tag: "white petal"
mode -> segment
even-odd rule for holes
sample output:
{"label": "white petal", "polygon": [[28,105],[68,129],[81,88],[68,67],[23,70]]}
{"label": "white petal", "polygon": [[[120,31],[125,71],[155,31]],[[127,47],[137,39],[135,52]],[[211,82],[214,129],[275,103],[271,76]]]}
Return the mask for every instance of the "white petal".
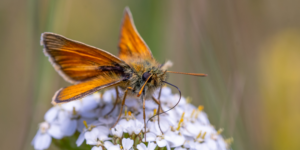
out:
{"label": "white petal", "polygon": [[85,132],[81,132],[77,140],[76,141],[77,148],[78,147],[84,142],[85,138],[84,134],[85,136]]}
{"label": "white petal", "polygon": [[171,143],[171,147],[176,147],[180,146],[184,144],[185,139],[184,137],[177,134],[173,132],[168,132],[166,133],[165,134],[165,140],[166,140]]}
{"label": "white petal", "polygon": [[98,103],[95,99],[95,97],[92,93],[92,95],[89,95],[83,98],[81,101],[82,106],[81,107],[81,111],[89,111],[95,109],[97,106],[98,108]]}
{"label": "white petal", "polygon": [[31,143],[31,145],[34,145],[37,138],[38,139],[41,135],[42,134],[40,130],[38,130]]}
{"label": "white petal", "polygon": [[[146,138],[146,141],[155,141],[156,139],[156,135],[153,133],[150,132],[145,134],[147,135],[143,138],[147,137]],[[143,141],[145,141],[144,139]]]}
{"label": "white petal", "polygon": [[122,141],[123,148],[126,150],[129,150],[133,145],[134,141],[129,138],[123,138]]}
{"label": "white petal", "polygon": [[56,139],[60,139],[63,138],[64,134],[61,132],[60,127],[59,125],[55,124],[51,124],[49,130],[47,131],[52,137]]}
{"label": "white petal", "polygon": [[110,132],[110,129],[108,127],[104,126],[98,126],[92,130],[96,130],[97,129],[99,133],[98,134],[98,135],[102,135],[100,134],[108,136]]}
{"label": "white petal", "polygon": [[120,147],[120,145],[114,145],[110,147],[109,146],[108,150],[121,150]]}
{"label": "white petal", "polygon": [[156,148],[156,144],[152,142],[149,142],[148,145],[148,150],[154,150]]}
{"label": "white petal", "polygon": [[186,148],[178,147],[173,150],[188,150]]}
{"label": "white petal", "polygon": [[[111,104],[106,105],[103,109],[100,110],[102,110],[100,115],[103,116],[107,114],[113,109],[113,105]],[[119,114],[119,110],[120,109],[116,108],[113,110],[114,111],[110,113],[110,116],[118,116]]]}
{"label": "white petal", "polygon": [[[140,150],[148,150],[145,144],[143,143],[141,143],[137,145],[137,149]],[[153,150],[154,150],[154,149],[153,148]]]}
{"label": "white petal", "polygon": [[34,148],[39,150],[42,149],[48,149],[51,143],[51,139],[52,140],[50,135],[48,134],[40,134],[39,136],[35,138],[34,144]]}
{"label": "white petal", "polygon": [[86,143],[90,145],[97,145],[97,137],[99,133],[98,129],[94,128],[90,131],[87,131],[84,136],[86,140]]}
{"label": "white petal", "polygon": [[97,111],[95,110],[91,110],[89,111],[81,111],[80,114],[82,117],[89,118],[96,118],[97,116]]}
{"label": "white petal", "polygon": [[152,109],[157,109],[158,107],[158,105],[152,100],[146,100],[145,103],[146,108],[149,109],[154,110]]}
{"label": "white petal", "polygon": [[90,150],[102,150],[102,147],[100,145],[99,147],[95,146]]}
{"label": "white petal", "polygon": [[98,120],[102,125],[106,125],[109,126],[113,124],[114,122],[115,124],[116,118],[112,117],[106,117],[108,118],[103,117],[99,117]]}
{"label": "white petal", "polygon": [[227,144],[221,136],[220,135],[220,139],[219,137],[217,141],[218,144],[218,148],[222,150],[226,150]]}
{"label": "white petal", "polygon": [[134,107],[139,106],[139,101],[133,98],[129,98],[127,99],[126,97],[125,105],[128,107]]}
{"label": "white petal", "polygon": [[109,141],[105,141],[104,143],[104,147],[107,149],[112,146],[113,146],[113,143]]}
{"label": "white petal", "polygon": [[167,146],[167,141],[163,139],[157,138],[156,142],[159,147],[163,147]]}
{"label": "white petal", "polygon": [[201,123],[205,125],[209,125],[210,123],[208,119],[207,114],[203,112],[200,112],[199,116],[198,114],[198,119],[200,122]]}
{"label": "white petal", "polygon": [[209,149],[216,150],[217,148],[217,144],[215,140],[209,139],[210,140],[205,140],[205,142],[209,148]]}
{"label": "white petal", "polygon": [[57,118],[59,110],[59,108],[55,107],[53,107],[49,109],[44,116],[44,118],[47,122],[51,123]]}
{"label": "white petal", "polygon": [[112,135],[116,136],[117,137],[122,137],[123,133],[123,130],[121,126],[117,124],[118,125],[114,126],[116,127],[111,129]]}
{"label": "white petal", "polygon": [[72,112],[75,107],[76,112],[77,111],[80,110],[82,106],[80,100],[74,100],[76,101],[72,101],[67,103],[62,104],[61,107],[65,110],[69,112]]}
{"label": "white petal", "polygon": [[77,126],[77,120],[70,119],[67,119],[64,121],[65,122],[61,124],[61,129],[62,133],[66,136],[70,136],[74,134],[76,130]]}
{"label": "white petal", "polygon": [[101,133],[97,136],[100,141],[112,140],[111,139],[113,138],[107,137],[109,136],[102,134],[104,133]]}
{"label": "white petal", "polygon": [[59,111],[58,116],[58,122],[61,124],[63,124],[65,120],[70,118],[70,116],[67,111],[63,110],[61,111]]}
{"label": "white petal", "polygon": [[103,98],[102,96],[104,102],[106,103],[110,103],[116,100],[116,94],[115,89],[111,89],[107,91],[103,94]]}
{"label": "white petal", "polygon": [[124,129],[125,129],[129,126],[131,125],[132,121],[129,120],[128,122],[126,119],[121,119],[118,123],[119,127],[120,126]]}

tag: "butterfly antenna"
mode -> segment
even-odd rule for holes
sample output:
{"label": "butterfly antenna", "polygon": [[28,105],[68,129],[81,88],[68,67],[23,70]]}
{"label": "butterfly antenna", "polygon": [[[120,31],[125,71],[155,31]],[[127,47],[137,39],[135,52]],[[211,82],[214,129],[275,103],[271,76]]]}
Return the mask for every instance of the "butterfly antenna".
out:
{"label": "butterfly antenna", "polygon": [[167,71],[168,73],[181,74],[189,75],[202,77],[206,77],[207,75],[208,74],[198,73],[191,73],[177,72],[171,71]]}
{"label": "butterfly antenna", "polygon": [[[162,81],[162,82],[170,85],[176,88],[178,91],[180,95],[178,102],[171,108],[168,110],[161,113],[159,113],[149,118],[147,122],[148,124],[149,120],[150,120],[156,116],[161,114],[166,113],[171,110],[175,108],[179,103],[181,99],[181,93],[180,89],[176,86],[172,84],[165,81]],[[160,103],[159,105],[161,105]]]}

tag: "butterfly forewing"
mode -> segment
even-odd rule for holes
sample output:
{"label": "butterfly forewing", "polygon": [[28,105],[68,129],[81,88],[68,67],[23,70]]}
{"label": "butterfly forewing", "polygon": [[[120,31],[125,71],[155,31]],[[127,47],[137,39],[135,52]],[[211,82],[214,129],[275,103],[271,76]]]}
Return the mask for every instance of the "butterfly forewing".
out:
{"label": "butterfly forewing", "polygon": [[153,59],[152,53],[151,52],[147,45],[141,37],[137,31],[133,21],[131,13],[129,9],[130,8],[126,8],[124,12],[123,20],[121,26],[121,30],[119,44],[119,58],[126,61],[126,60],[135,59]]}
{"label": "butterfly forewing", "polygon": [[49,56],[49,59],[55,68],[65,80],[71,83],[79,83],[91,79],[108,72],[112,72],[122,74],[125,68],[130,68],[125,62],[113,55],[107,52],[85,44],[75,41],[71,40],[60,35],[55,34],[51,33],[42,33],[42,45],[44,45],[44,49],[45,55]]}

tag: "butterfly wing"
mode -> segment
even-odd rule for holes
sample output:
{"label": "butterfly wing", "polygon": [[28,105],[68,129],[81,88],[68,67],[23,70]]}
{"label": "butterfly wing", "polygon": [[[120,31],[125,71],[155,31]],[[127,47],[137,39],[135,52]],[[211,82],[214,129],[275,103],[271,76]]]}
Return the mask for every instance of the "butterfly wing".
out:
{"label": "butterfly wing", "polygon": [[141,37],[135,27],[131,13],[128,7],[126,8],[125,8],[121,29],[119,44],[119,58],[126,61],[133,59],[153,59],[152,53],[147,45]]}
{"label": "butterfly wing", "polygon": [[49,57],[49,60],[52,64],[58,73],[67,81],[71,83],[79,83],[96,77],[104,73],[109,72],[114,72],[120,74],[124,73],[124,69],[130,68],[125,62],[113,55],[107,52],[97,48],[75,41],[71,40],[60,35],[55,34],[51,33],[42,33],[41,43],[44,47],[44,51],[45,55]]}
{"label": "butterfly wing", "polygon": [[59,103],[63,103],[75,100],[82,98],[87,95],[91,94],[95,92],[108,87],[115,86],[122,83],[122,81],[126,78],[118,76],[117,74],[113,74],[105,73],[90,80],[77,84],[69,86],[65,88],[63,88],[57,91],[52,100],[53,105],[54,104]]}
{"label": "butterfly wing", "polygon": [[51,33],[43,33],[41,43],[44,47],[44,52],[46,56],[48,56],[50,61],[56,70],[65,80],[71,83],[76,84],[71,86],[61,89],[57,92],[53,98],[53,103],[59,103],[66,102],[81,98],[89,94],[91,94],[99,90],[107,87],[116,85],[121,84],[124,80],[128,79],[128,74],[125,73],[125,71],[131,68],[122,60],[111,54],[107,52],[85,44],[75,41],[71,40],[60,35],[55,34]]}

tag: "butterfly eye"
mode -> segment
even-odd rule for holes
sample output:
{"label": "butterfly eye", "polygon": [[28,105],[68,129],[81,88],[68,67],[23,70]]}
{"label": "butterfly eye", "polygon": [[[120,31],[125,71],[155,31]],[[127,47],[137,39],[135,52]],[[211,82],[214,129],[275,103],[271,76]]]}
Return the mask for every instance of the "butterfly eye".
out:
{"label": "butterfly eye", "polygon": [[146,81],[149,77],[151,74],[149,72],[145,72],[142,77],[143,81]]}

